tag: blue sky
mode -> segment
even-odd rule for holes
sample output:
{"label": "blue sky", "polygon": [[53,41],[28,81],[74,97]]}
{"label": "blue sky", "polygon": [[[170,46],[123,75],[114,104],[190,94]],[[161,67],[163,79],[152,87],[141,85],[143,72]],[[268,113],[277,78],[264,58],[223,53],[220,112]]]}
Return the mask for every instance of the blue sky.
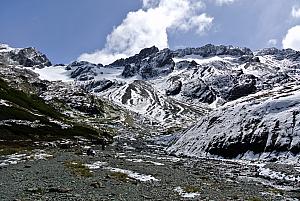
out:
{"label": "blue sky", "polygon": [[245,46],[255,49],[271,46],[300,49],[300,0],[42,0],[2,0],[0,4],[0,43],[6,43],[14,47],[21,47],[34,46],[45,54],[55,63],[68,63],[79,58],[95,62],[107,63],[117,58],[133,54],[145,46],[155,45],[160,48],[169,47],[173,49],[190,46],[195,47],[209,43],[218,44],[231,44],[237,46]]}

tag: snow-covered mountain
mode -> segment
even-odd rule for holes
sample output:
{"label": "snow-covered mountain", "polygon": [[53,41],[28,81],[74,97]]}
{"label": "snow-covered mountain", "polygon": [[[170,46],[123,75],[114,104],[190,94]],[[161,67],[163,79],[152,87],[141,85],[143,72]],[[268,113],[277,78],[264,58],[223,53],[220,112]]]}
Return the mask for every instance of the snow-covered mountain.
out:
{"label": "snow-covered mountain", "polygon": [[[277,154],[282,156],[299,154],[300,140],[298,113],[299,95],[298,81],[300,73],[300,52],[289,49],[285,50],[270,48],[259,50],[254,52],[249,49],[230,46],[222,46],[206,45],[202,47],[173,50],[168,49],[160,50],[156,47],[144,48],[140,53],[128,58],[118,60],[109,65],[95,64],[83,61],[76,61],[68,65],[58,65],[52,66],[45,56],[32,48],[16,49],[3,45],[0,49],[0,57],[9,63],[29,68],[39,75],[40,79],[55,81],[62,80],[64,84],[68,83],[74,87],[93,94],[124,109],[140,115],[140,119],[150,119],[150,125],[158,125],[164,128],[189,128],[177,136],[179,136],[172,146],[168,148],[169,153],[197,156],[245,157],[270,158]],[[45,99],[49,98],[48,94],[43,93]],[[57,82],[51,82],[54,89],[55,87]]]}
{"label": "snow-covered mountain", "polygon": [[239,99],[228,103],[200,119],[196,125],[184,131],[174,144],[168,148],[168,152],[178,155],[182,155],[202,157],[217,157],[232,158],[255,159],[292,158],[299,154],[300,150],[300,112],[299,108],[300,104],[300,91],[299,82],[291,83],[269,90],[265,90]]}

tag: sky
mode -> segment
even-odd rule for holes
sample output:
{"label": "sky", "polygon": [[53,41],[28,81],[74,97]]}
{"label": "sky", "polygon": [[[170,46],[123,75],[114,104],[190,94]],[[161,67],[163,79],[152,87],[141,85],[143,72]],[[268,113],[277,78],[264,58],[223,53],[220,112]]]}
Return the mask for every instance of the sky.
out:
{"label": "sky", "polygon": [[90,62],[107,64],[119,58],[130,56],[138,52],[143,48],[155,45],[160,49],[167,48],[175,49],[187,47],[198,47],[209,43],[217,45],[221,44],[248,47],[254,50],[267,47],[288,48],[300,50],[300,0],[42,0],[0,0],[0,43],[4,43],[14,47],[27,47],[32,46],[45,53],[53,63],[69,63],[75,60],[85,60]]}

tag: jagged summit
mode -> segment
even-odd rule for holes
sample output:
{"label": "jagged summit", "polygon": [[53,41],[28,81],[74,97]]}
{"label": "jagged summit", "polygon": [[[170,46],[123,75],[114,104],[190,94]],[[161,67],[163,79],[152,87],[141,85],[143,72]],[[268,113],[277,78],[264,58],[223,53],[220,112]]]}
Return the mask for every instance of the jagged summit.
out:
{"label": "jagged summit", "polygon": [[2,59],[6,59],[6,62],[17,64],[21,65],[25,67],[32,67],[43,68],[46,66],[50,66],[52,65],[50,61],[46,56],[47,55],[43,54],[34,48],[33,47],[23,48],[13,48],[8,45],[4,44],[0,44],[0,51]]}

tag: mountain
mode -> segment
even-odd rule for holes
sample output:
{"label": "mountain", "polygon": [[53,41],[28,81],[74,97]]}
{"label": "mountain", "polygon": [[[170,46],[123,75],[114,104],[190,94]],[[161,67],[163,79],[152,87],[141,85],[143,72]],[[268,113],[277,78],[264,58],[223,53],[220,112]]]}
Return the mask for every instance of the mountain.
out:
{"label": "mountain", "polygon": [[[39,78],[40,76],[37,72],[50,69],[49,73],[47,78],[51,77],[56,80],[55,74],[57,74],[56,70],[61,67],[49,66],[51,63],[45,55],[32,48],[12,48],[6,45],[1,45],[0,52],[0,134],[1,140],[0,144],[5,143],[21,143],[29,144],[38,141],[52,141],[58,139],[75,139],[79,136],[99,142],[111,142],[113,137],[120,131],[128,129],[132,130],[139,129],[141,132],[148,127],[138,121],[139,116],[121,108],[88,92],[80,86],[73,82],[51,81]],[[24,55],[16,58],[15,55]],[[147,118],[143,122],[148,123]],[[135,122],[131,119],[137,119]]]}
{"label": "mountain", "polygon": [[[198,48],[188,48],[176,50],[165,49],[161,50],[155,47],[145,48],[135,55],[130,57],[118,60],[109,65],[95,64],[84,61],[75,61],[67,65],[54,65],[42,54],[33,48],[17,49],[2,45],[0,49],[0,62],[5,64],[0,71],[10,86],[30,92],[33,91],[48,104],[70,116],[76,121],[87,123],[96,129],[101,128],[113,127],[121,132],[131,121],[130,132],[142,133],[151,130],[154,134],[167,133],[175,133],[167,150],[170,154],[201,157],[205,156],[214,157],[254,159],[265,159],[298,157],[300,144],[299,121],[298,116],[299,92],[298,83],[300,71],[300,52],[289,49],[281,50],[274,48],[270,48],[254,51],[246,48],[209,44]],[[22,75],[31,75],[29,81],[23,82]],[[112,123],[107,119],[117,119]],[[83,122],[82,117],[89,120]],[[19,77],[15,81],[12,77]]]}

